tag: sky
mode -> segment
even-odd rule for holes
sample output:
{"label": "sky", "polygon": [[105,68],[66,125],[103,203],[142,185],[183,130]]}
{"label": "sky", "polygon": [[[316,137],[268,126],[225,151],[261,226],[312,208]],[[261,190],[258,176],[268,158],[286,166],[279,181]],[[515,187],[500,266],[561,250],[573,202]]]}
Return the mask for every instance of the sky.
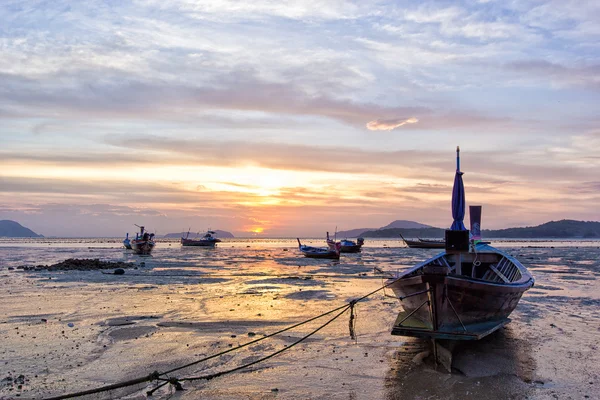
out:
{"label": "sky", "polygon": [[39,1],[1,0],[0,11],[0,219],[12,219],[46,236],[121,236],[142,224],[157,234],[222,228],[239,236],[289,237],[323,236],[326,231],[381,227],[398,218],[448,228],[452,222],[450,205],[455,166],[455,147],[460,145],[467,205],[483,205],[482,229],[535,225],[560,218],[600,221],[600,1],[432,1],[258,0],[247,2],[224,0]]}

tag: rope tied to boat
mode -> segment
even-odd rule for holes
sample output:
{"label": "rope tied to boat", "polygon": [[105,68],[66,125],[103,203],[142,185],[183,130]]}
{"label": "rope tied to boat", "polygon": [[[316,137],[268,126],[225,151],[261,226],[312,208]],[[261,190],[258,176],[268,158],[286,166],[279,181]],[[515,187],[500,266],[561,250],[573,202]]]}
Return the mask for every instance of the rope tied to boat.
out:
{"label": "rope tied to boat", "polygon": [[184,378],[179,381],[209,380],[249,367],[271,358],[292,348],[315,334],[319,331],[327,326],[338,318],[342,315],[348,310],[350,306],[346,305],[342,311],[337,314],[325,323],[306,335],[294,342],[292,344],[281,349],[264,357],[260,358],[256,360],[229,370],[219,372],[208,375],[194,377]]}
{"label": "rope tied to boat", "polygon": [[[387,287],[393,284],[396,280],[395,279],[371,292],[363,296],[350,301],[343,305],[328,311],[321,314],[262,337],[223,351],[200,359],[164,372],[155,371],[148,375],[134,379],[100,387],[94,389],[71,393],[48,398],[45,400],[59,400],[77,397],[109,391],[148,382],[157,382],[157,386],[145,393],[150,396],[157,390],[169,384],[175,387],[175,391],[184,390],[181,382],[199,380],[210,380],[251,366],[276,356],[292,348],[315,334],[343,315],[346,311],[351,310],[349,325],[351,338],[356,340],[356,314],[355,307],[357,303],[383,290]],[[231,369],[222,371],[207,375],[194,377],[182,378],[169,377],[168,375],[174,372],[209,360],[240,349],[282,333],[337,312],[340,311],[334,316],[323,324],[290,345],[268,355],[253,361]]]}

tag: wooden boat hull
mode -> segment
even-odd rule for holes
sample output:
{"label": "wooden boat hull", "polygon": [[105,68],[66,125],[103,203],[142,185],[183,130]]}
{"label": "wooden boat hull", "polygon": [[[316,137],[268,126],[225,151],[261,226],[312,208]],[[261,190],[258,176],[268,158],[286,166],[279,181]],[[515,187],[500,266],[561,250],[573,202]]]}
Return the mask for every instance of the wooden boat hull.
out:
{"label": "wooden boat hull", "polygon": [[441,249],[445,248],[445,241],[441,240],[426,240],[422,239],[414,240],[409,240],[405,239],[401,233],[400,236],[409,248],[437,248]]}
{"label": "wooden boat hull", "polygon": [[414,248],[435,249],[442,249],[445,247],[445,243],[443,242],[418,241],[407,240],[405,239],[404,241],[409,248]]}
{"label": "wooden boat hull", "polygon": [[306,257],[310,258],[327,259],[340,259],[340,251],[341,245],[339,242],[337,243],[329,239],[329,235],[327,232],[327,238],[326,243],[328,244],[328,248],[321,248],[304,245],[301,243],[299,238],[297,238],[299,249],[302,254]]}
{"label": "wooden boat hull", "polygon": [[147,255],[150,254],[155,246],[155,242],[152,240],[135,240],[131,241],[132,250],[137,254],[143,255]]}
{"label": "wooden boat hull", "polygon": [[479,339],[499,328],[509,321],[508,317],[516,307],[524,292],[533,286],[534,280],[527,270],[514,258],[488,245],[479,245],[476,252],[470,252],[448,254],[442,253],[412,268],[397,279],[389,281],[389,287],[400,300],[403,308],[394,325],[392,334],[433,338],[466,340]]}
{"label": "wooden boat hull", "polygon": [[356,253],[361,252],[361,247],[363,246],[357,245],[346,246],[342,245],[340,249],[340,252],[343,253]]}
{"label": "wooden boat hull", "polygon": [[[390,287],[396,296],[401,297],[421,292],[421,294],[405,298],[402,303],[405,312],[400,314],[402,318],[413,312],[412,317],[401,326],[395,325],[392,332],[394,334],[425,337],[468,340],[473,339],[479,339],[479,333],[487,331],[494,327],[503,325],[517,305],[524,292],[532,286],[527,284],[510,287],[504,285],[479,282],[465,278],[444,277],[424,275],[404,281],[400,280]],[[400,322],[400,317],[396,322]]]}
{"label": "wooden boat hull", "polygon": [[308,258],[323,259],[333,259],[338,260],[340,259],[340,255],[338,254],[318,254],[304,253],[304,256]]}
{"label": "wooden boat hull", "polygon": [[340,248],[340,253],[359,253],[361,250],[362,244],[356,244],[348,245],[344,245],[344,242],[342,242],[342,246]]}
{"label": "wooden boat hull", "polygon": [[343,253],[354,253],[361,252],[361,248],[364,243],[364,239],[362,238],[358,238],[356,242],[349,240],[345,239],[340,242],[341,247],[340,248],[340,252]]}
{"label": "wooden boat hull", "polygon": [[323,251],[319,251],[305,250],[301,248],[300,249],[300,250],[304,256],[308,258],[327,259],[338,259],[340,258],[340,254],[336,252],[332,251],[327,252]]}
{"label": "wooden boat hull", "polygon": [[219,239],[207,241],[208,240],[195,240],[182,238],[181,241],[181,245],[184,246],[188,246],[209,247],[215,247],[216,244],[222,240],[219,240]]}

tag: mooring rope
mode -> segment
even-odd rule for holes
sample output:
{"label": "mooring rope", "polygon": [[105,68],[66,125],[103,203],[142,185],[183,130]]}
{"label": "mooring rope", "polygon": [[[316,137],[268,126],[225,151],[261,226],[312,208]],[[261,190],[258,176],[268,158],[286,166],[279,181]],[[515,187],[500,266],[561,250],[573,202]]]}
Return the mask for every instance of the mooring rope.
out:
{"label": "mooring rope", "polygon": [[[253,277],[274,278],[291,279],[308,280],[316,278],[339,278],[356,277],[355,273],[349,274],[316,274],[306,273],[301,275],[281,274],[270,275],[260,274],[213,274],[209,273],[205,274],[188,274],[184,273],[178,274],[171,274],[167,273],[163,274],[157,273],[153,274],[147,273],[132,273],[116,274],[112,272],[101,271],[102,274],[109,275],[115,275],[120,278],[124,278],[132,276],[139,277],[185,277],[208,278],[221,278],[244,277]],[[365,277],[359,274],[359,277]]]}
{"label": "mooring rope", "polygon": [[320,315],[301,322],[291,326],[285,328],[273,333],[235,347],[207,357],[200,359],[182,366],[180,366],[164,372],[160,375],[168,374],[209,360],[240,349],[285,332],[318,319],[344,308],[348,307],[348,304],[338,307]]}
{"label": "mooring rope", "polygon": [[347,305],[343,310],[325,323],[308,334],[299,339],[290,345],[279,350],[269,355],[248,363],[229,370],[223,371],[216,373],[208,375],[195,377],[185,378],[180,379],[180,381],[208,380],[216,378],[220,376],[235,372],[242,369],[246,368],[271,358],[290,349],[315,334],[322,329],[338,318],[347,311],[351,307]]}
{"label": "mooring rope", "polygon": [[[185,381],[202,380],[200,379],[209,380],[227,374],[235,372],[271,358],[291,348],[305,340],[330,324],[350,309],[351,310],[350,335],[352,339],[356,339],[355,328],[356,318],[354,313],[354,309],[357,303],[371,296],[393,284],[397,280],[394,280],[369,293],[331,310],[309,319],[285,328],[273,333],[235,347],[172,369],[164,372],[155,371],[148,375],[130,380],[88,390],[48,398],[45,400],[61,400],[104,392],[153,381],[163,381],[163,383],[146,393],[150,395],[156,390],[170,383],[174,385],[178,391],[182,388],[180,382]],[[181,379],[167,377],[167,380],[161,377],[174,372],[226,354],[240,349],[316,320],[335,312],[340,311],[339,313],[322,325],[290,345],[269,355],[254,361],[232,369],[208,375]]]}
{"label": "mooring rope", "polygon": [[146,376],[118,383],[97,388],[79,392],[62,395],[54,397],[48,398],[45,400],[59,400],[89,395],[122,388],[139,384],[159,379],[161,374],[156,371]]}
{"label": "mooring rope", "polygon": [[348,304],[341,306],[309,319],[285,328],[265,336],[212,355],[178,367],[160,373],[156,371],[146,376],[130,380],[85,391],[63,395],[46,399],[47,400],[60,400],[113,390],[146,382],[157,380],[162,376],[172,373],[226,354],[243,348],[256,343],[306,324],[343,309],[342,314],[348,309]]}

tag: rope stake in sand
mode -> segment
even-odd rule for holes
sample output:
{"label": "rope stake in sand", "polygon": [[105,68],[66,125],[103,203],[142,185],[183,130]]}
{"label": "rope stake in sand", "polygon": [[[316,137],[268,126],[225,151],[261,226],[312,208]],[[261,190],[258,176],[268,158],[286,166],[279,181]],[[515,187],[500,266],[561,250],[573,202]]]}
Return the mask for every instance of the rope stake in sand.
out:
{"label": "rope stake in sand", "polygon": [[356,324],[355,307],[356,303],[355,301],[351,301],[349,306],[350,308],[349,329],[349,333],[352,340],[356,340],[355,326]]}

